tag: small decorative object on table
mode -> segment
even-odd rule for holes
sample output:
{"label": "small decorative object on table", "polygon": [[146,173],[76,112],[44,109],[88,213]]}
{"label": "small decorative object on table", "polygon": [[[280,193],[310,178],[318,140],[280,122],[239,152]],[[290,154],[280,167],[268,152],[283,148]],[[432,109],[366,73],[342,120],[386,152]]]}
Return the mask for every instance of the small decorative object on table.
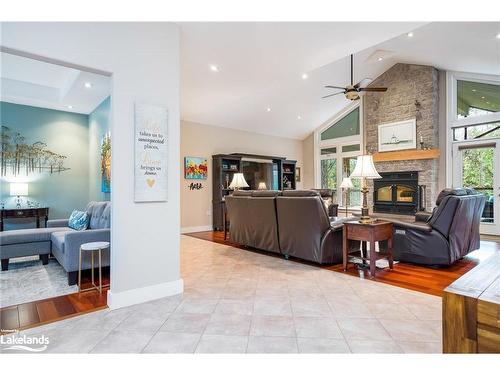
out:
{"label": "small decorative object on table", "polygon": [[377,179],[381,177],[376,170],[373,161],[372,155],[358,155],[355,168],[350,177],[351,178],[360,178],[362,181],[362,187],[361,191],[363,196],[360,223],[369,223],[373,220],[369,216],[369,208],[367,202],[367,195],[369,190],[366,184],[366,179]]}

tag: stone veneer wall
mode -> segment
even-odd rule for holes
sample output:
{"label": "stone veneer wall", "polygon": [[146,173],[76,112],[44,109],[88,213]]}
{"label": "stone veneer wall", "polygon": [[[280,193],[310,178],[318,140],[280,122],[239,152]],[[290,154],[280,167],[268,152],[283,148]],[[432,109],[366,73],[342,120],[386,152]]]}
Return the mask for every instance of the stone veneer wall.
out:
{"label": "stone veneer wall", "polygon": [[[438,70],[430,66],[414,65],[398,63],[385,72],[370,84],[374,87],[389,87],[386,93],[367,93],[363,101],[365,149],[368,153],[378,152],[378,125],[388,123],[416,118],[417,142],[417,148],[419,148],[420,135],[422,135],[425,147],[434,148],[439,148],[438,127],[438,106],[439,102],[438,89]],[[426,209],[430,210],[433,206],[438,193],[438,171],[439,163],[437,159],[431,160],[411,160],[375,163],[376,168],[380,172],[407,171],[419,171],[419,185],[426,185]],[[373,183],[369,182],[370,191],[368,204],[373,205]]]}

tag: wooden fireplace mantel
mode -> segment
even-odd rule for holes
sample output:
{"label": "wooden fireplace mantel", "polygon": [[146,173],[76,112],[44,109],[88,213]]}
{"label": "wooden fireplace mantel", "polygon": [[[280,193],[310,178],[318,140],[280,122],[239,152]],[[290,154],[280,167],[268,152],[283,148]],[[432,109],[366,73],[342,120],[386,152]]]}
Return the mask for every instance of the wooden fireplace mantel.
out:
{"label": "wooden fireplace mantel", "polygon": [[411,150],[394,151],[384,152],[378,152],[373,154],[373,158],[374,162],[400,161],[407,160],[439,159],[440,153],[440,149],[417,150],[413,149]]}

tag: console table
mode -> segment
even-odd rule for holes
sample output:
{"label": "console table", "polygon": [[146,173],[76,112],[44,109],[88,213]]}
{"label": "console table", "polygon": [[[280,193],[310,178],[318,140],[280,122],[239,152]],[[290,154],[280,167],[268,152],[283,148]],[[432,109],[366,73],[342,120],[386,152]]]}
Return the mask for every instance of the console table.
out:
{"label": "console table", "polygon": [[25,208],[3,209],[0,210],[0,231],[4,231],[4,219],[32,218],[36,220],[36,224],[37,228],[40,228],[40,219],[44,219],[45,226],[47,225],[49,210],[48,206],[41,208]]}

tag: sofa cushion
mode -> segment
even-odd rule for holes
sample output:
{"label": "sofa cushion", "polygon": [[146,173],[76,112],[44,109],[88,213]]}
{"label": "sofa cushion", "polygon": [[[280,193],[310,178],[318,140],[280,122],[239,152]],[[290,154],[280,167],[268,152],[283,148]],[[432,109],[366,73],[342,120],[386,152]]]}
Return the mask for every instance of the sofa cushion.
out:
{"label": "sofa cushion", "polygon": [[314,196],[320,197],[320,193],[316,191],[310,190],[284,190],[282,194],[285,197],[316,197]]}
{"label": "sofa cushion", "polygon": [[281,191],[275,190],[255,190],[253,191],[252,192],[252,197],[275,197],[281,195]]}
{"label": "sofa cushion", "polygon": [[87,206],[86,211],[90,218],[89,225],[89,229],[101,229],[110,228],[111,206],[111,202],[104,201],[102,202],[90,202]]}
{"label": "sofa cushion", "polygon": [[88,225],[88,217],[87,212],[83,211],[74,210],[70,216],[69,220],[68,221],[68,227],[69,227],[76,230],[83,230],[87,229]]}
{"label": "sofa cushion", "polygon": [[250,196],[252,195],[252,191],[250,190],[235,190],[232,195],[235,196]]}
{"label": "sofa cushion", "polygon": [[59,232],[53,232],[51,235],[52,246],[54,249],[54,247],[58,249],[61,253],[64,253],[64,245],[65,235],[67,231],[63,231]]}
{"label": "sofa cushion", "polygon": [[65,227],[55,227],[53,228],[39,228],[25,229],[5,231],[0,232],[0,245],[18,244],[22,243],[39,242],[51,241],[51,234],[54,232],[58,232],[71,231],[72,229]]}
{"label": "sofa cushion", "polygon": [[438,207],[445,197],[452,195],[455,196],[460,196],[467,195],[467,193],[466,189],[460,188],[454,188],[456,189],[450,188],[444,188],[439,194],[436,200],[436,207],[437,205]]}

